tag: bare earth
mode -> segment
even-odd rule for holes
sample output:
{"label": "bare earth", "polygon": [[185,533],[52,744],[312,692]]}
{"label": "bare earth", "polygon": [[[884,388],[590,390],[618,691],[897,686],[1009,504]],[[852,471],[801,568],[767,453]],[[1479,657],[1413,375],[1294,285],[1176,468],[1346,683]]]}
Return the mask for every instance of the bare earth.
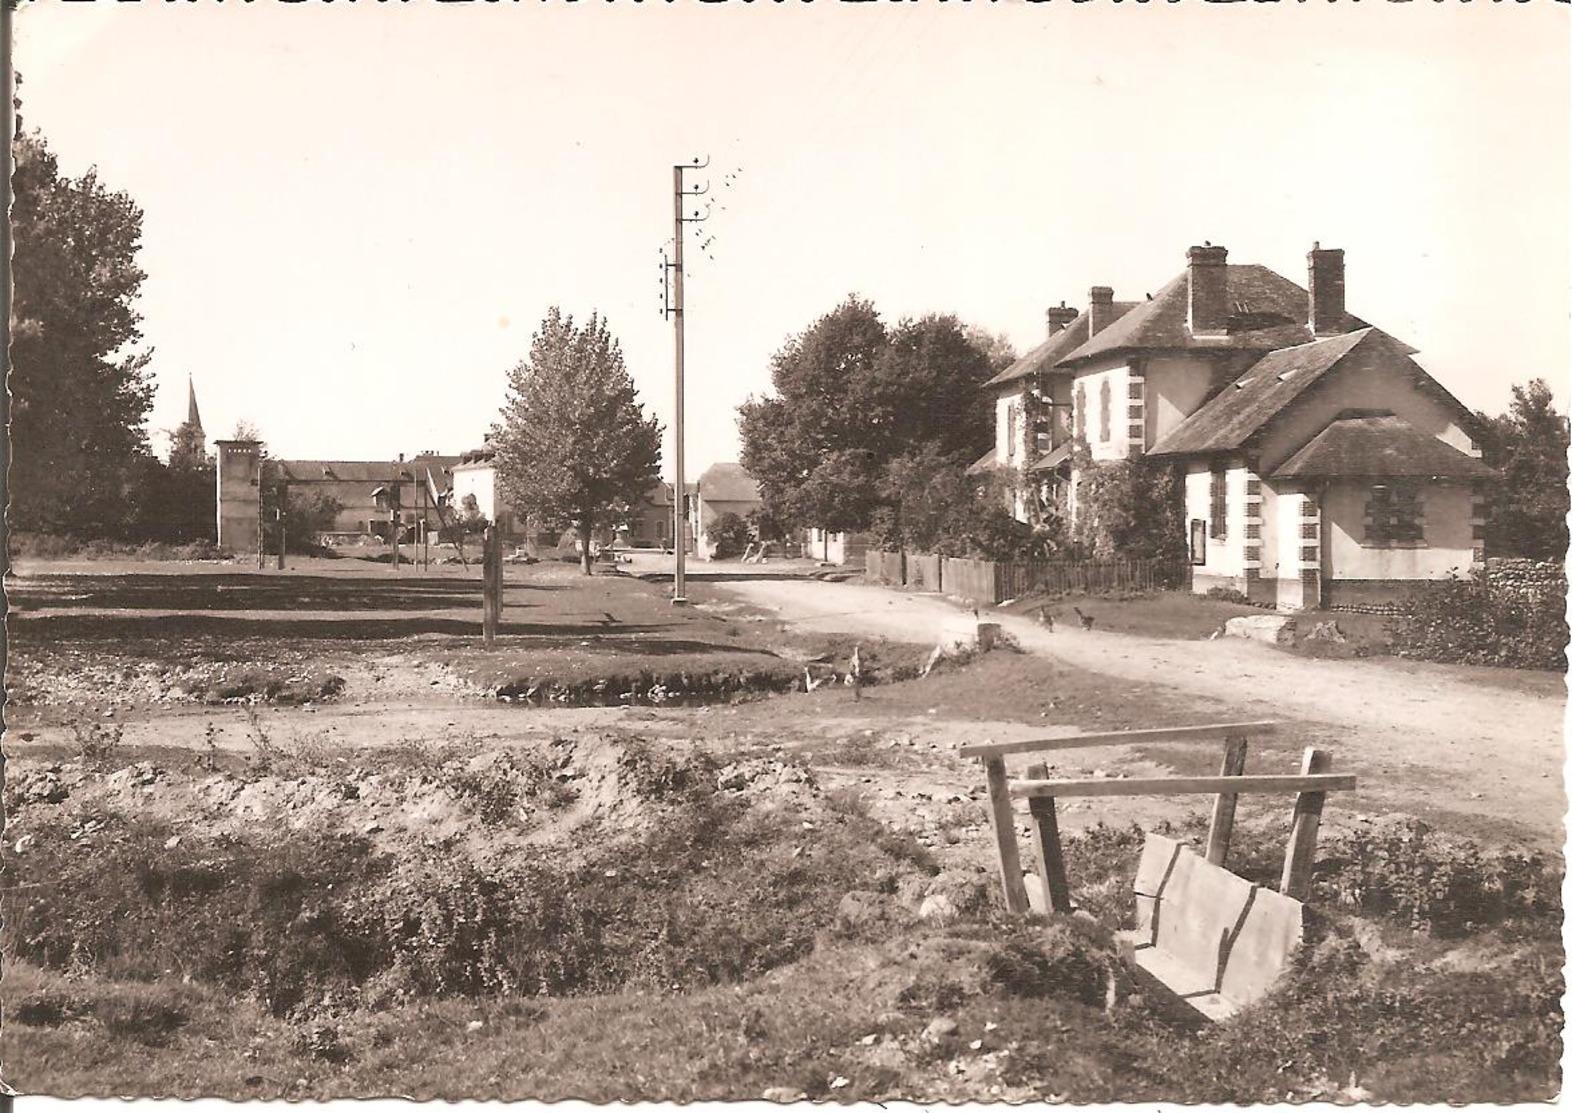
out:
{"label": "bare earth", "polygon": [[[1556,847],[1562,844],[1567,798],[1563,777],[1566,695],[1559,677],[1527,691],[1475,681],[1467,669],[1384,660],[1335,661],[1306,658],[1240,639],[1184,641],[1080,630],[1062,622],[1052,631],[1017,616],[987,613],[984,620],[999,623],[1030,653],[1050,655],[1115,679],[1154,683],[1218,702],[1217,721],[1288,718],[1326,725],[1339,766],[1363,775],[1359,796],[1400,800],[1413,793],[1440,795],[1448,809],[1504,822]],[[783,619],[812,629],[867,633],[901,640],[938,643],[965,634],[978,619],[937,596],[916,595],[860,584],[759,580],[726,584],[727,590],[754,605],[778,611]]]}

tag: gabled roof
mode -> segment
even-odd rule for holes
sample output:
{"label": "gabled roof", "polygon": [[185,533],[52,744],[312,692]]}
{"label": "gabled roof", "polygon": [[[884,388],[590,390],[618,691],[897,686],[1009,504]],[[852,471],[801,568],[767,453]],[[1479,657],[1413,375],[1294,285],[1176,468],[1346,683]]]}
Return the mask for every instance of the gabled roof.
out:
{"label": "gabled roof", "polygon": [[698,490],[706,501],[759,501],[761,497],[757,482],[739,463],[733,462],[714,463],[702,473],[697,482]]}
{"label": "gabled roof", "polygon": [[[1161,288],[1150,300],[1134,304],[1134,308],[1061,359],[1062,363],[1071,364],[1129,349],[1269,350],[1306,343],[1314,339],[1308,326],[1309,294],[1304,288],[1261,265],[1229,264],[1225,266],[1228,303],[1231,311],[1226,335],[1197,340],[1188,328],[1189,296],[1189,269]],[[1368,327],[1366,322],[1345,314],[1345,328],[1352,330]]]}
{"label": "gabled roof", "polygon": [[1497,474],[1476,458],[1392,415],[1352,417],[1337,419],[1273,472],[1273,478],[1326,478],[1347,477],[1370,478],[1430,477],[1443,478],[1491,478]]}
{"label": "gabled roof", "polygon": [[[1065,327],[984,384],[984,389],[1002,387],[1050,370],[1073,351],[1086,342],[1089,336],[1089,314],[1084,313],[1077,316]],[[1143,303],[1129,302],[1113,302],[1112,311],[1116,320]]]}
{"label": "gabled roof", "polygon": [[1360,344],[1374,336],[1385,337],[1379,330],[1367,327],[1358,331],[1270,352],[1182,422],[1149,451],[1152,456],[1229,451],[1239,447]]}

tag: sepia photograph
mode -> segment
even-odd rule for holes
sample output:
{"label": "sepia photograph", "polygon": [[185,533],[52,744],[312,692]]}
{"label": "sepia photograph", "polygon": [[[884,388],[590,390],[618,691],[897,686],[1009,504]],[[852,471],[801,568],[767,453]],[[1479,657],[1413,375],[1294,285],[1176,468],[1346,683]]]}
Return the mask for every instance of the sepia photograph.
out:
{"label": "sepia photograph", "polygon": [[1126,0],[5,0],[9,135],[0,885],[0,1102],[128,1098],[317,1103],[357,1099],[591,1103],[1532,1104],[1563,1091],[1569,427],[1572,379],[1572,6],[1562,3]]}

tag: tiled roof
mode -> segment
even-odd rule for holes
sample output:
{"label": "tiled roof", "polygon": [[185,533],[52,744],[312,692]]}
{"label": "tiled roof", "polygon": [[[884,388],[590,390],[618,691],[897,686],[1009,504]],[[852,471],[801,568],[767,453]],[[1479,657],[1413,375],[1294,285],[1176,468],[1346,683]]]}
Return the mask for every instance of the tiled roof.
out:
{"label": "tiled roof", "polygon": [[[1212,350],[1270,350],[1313,340],[1308,326],[1309,294],[1304,288],[1261,265],[1227,264],[1226,270],[1227,297],[1231,312],[1226,336],[1196,340],[1188,329],[1189,289],[1188,269],[1159,290],[1150,300],[1136,303],[1134,308],[1061,359],[1062,363],[1074,363],[1123,350],[1202,348]],[[1345,328],[1352,330],[1368,327],[1365,321],[1345,314]]]}
{"label": "tiled roof", "polygon": [[1152,456],[1227,451],[1239,448],[1258,430],[1328,372],[1353,349],[1372,337],[1390,340],[1376,329],[1367,327],[1358,331],[1270,352],[1182,422],[1149,451]]}
{"label": "tiled roof", "polygon": [[1043,472],[1052,471],[1069,458],[1073,450],[1073,444],[1067,441],[1052,449],[1045,455],[1031,464],[1028,470],[1035,472]]}
{"label": "tiled roof", "polygon": [[974,476],[987,474],[996,467],[997,459],[995,450],[990,449],[987,453],[967,468],[965,474]]}
{"label": "tiled roof", "polygon": [[1321,478],[1344,477],[1373,478],[1426,477],[1455,478],[1489,478],[1497,474],[1478,459],[1437,438],[1418,430],[1396,416],[1363,416],[1337,419],[1273,472],[1273,478]]}
{"label": "tiled roof", "polygon": [[[1074,350],[1086,342],[1089,335],[1089,314],[1082,313],[1075,318],[1065,327],[984,384],[984,389],[1004,386],[1050,370]],[[1115,320],[1144,303],[1129,302],[1114,302],[1111,307]]]}
{"label": "tiled roof", "polygon": [[738,462],[714,463],[702,473],[698,480],[698,489],[706,501],[735,501],[740,502],[757,501],[761,498],[757,482]]}
{"label": "tiled roof", "polygon": [[282,477],[293,482],[347,482],[379,484],[397,478],[402,471],[418,479],[424,479],[426,469],[430,468],[435,474],[458,463],[460,456],[422,456],[404,461],[283,460],[277,463]]}

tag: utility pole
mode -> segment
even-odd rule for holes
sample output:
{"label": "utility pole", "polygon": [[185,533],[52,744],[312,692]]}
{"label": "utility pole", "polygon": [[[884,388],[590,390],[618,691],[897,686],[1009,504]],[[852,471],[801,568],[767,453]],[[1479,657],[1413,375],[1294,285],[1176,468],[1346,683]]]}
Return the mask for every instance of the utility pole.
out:
{"label": "utility pole", "polygon": [[672,260],[662,268],[669,273],[671,297],[664,307],[674,323],[675,357],[675,418],[674,422],[676,495],[674,513],[676,559],[672,603],[679,606],[686,605],[685,588],[685,530],[687,502],[685,475],[684,436],[684,328],[685,324],[683,251],[685,223],[702,223],[709,214],[685,216],[683,210],[684,198],[708,193],[708,185],[695,189],[685,189],[683,175],[686,170],[703,168],[708,165],[708,157],[702,160],[696,158],[690,163],[673,165],[674,214],[674,250]]}

